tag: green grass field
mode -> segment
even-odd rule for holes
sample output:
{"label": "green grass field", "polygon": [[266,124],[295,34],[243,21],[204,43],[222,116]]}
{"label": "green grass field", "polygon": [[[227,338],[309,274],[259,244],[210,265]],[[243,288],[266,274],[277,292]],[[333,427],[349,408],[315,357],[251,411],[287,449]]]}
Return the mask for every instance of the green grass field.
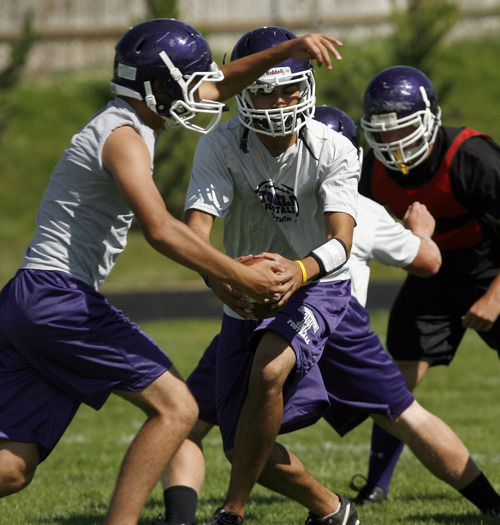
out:
{"label": "green grass field", "polygon": [[[102,523],[118,469],[125,450],[143,421],[141,412],[113,396],[99,413],[83,406],[53,453],[40,467],[31,485],[21,493],[0,500],[0,525],[89,525]],[[498,438],[500,407],[497,401],[500,383],[498,357],[473,333],[467,333],[453,366],[432,370],[417,393],[417,399],[427,408],[442,417],[460,436],[495,487],[500,491],[500,454]],[[361,525],[426,524],[456,525],[461,524],[481,525],[490,523],[455,491],[429,474],[406,449],[397,467],[389,501],[381,506],[360,509]],[[303,461],[310,472],[331,489],[349,496],[354,495],[348,486],[353,473],[366,474],[371,423],[367,421],[341,440],[322,420],[313,427],[281,437],[280,441],[296,453]],[[219,329],[218,320],[183,320],[142,324],[173,359],[181,373],[186,376],[195,365],[205,346]],[[227,487],[229,467],[223,456],[219,432],[215,429],[206,437],[207,478],[200,497],[198,520],[201,524],[221,503]],[[248,524],[300,525],[305,522],[307,513],[301,506],[257,486],[247,509]],[[157,485],[144,510],[140,524],[148,525],[163,508],[161,488]],[[387,317],[385,312],[373,312],[372,317],[373,328],[384,338]]]}

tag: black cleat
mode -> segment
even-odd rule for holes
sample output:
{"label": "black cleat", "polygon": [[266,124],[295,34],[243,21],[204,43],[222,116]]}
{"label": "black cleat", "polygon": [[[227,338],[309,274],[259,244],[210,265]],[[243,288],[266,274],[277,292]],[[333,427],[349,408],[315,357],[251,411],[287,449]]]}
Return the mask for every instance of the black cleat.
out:
{"label": "black cleat", "polygon": [[343,496],[339,495],[341,507],[339,512],[325,520],[320,522],[318,517],[311,513],[310,513],[304,525],[325,525],[360,525],[360,523],[357,512],[352,502]]}
{"label": "black cleat", "polygon": [[236,513],[231,511],[226,511],[220,507],[215,513],[204,525],[243,525],[244,521],[242,517]]}
{"label": "black cleat", "polygon": [[[369,505],[380,503],[387,500],[387,492],[381,487],[377,486],[371,487],[367,484],[367,480],[362,475],[356,474],[352,479],[350,483],[350,488],[358,492],[358,495],[351,500],[358,506]],[[356,485],[355,480],[358,477],[363,479],[365,483],[362,487]]]}

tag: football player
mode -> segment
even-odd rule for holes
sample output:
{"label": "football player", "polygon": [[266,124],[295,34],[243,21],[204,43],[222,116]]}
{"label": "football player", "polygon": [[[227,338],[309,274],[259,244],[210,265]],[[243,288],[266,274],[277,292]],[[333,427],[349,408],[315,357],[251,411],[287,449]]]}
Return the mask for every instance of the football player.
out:
{"label": "football player", "polygon": [[[414,205],[405,218],[405,227],[395,221],[379,203],[358,195],[358,215],[348,266],[351,277],[352,293],[363,306],[366,301],[370,271],[370,260],[376,260],[381,263],[400,267],[423,276],[435,274],[441,263],[440,251],[430,237],[434,230],[435,221],[424,206]],[[205,351],[202,358],[186,381],[199,403],[200,415],[188,438],[182,445],[163,476],[165,508],[165,519],[159,516],[154,525],[185,525],[194,523],[198,497],[205,475],[202,441],[212,427],[218,425],[215,394],[216,355],[220,337],[218,333]],[[347,114],[337,108],[316,105],[314,118],[348,138],[356,148],[361,161],[362,153],[357,126]],[[226,289],[221,286],[221,298],[227,305],[233,305],[235,299],[225,295]],[[241,315],[250,318],[252,314],[242,310]],[[237,290],[232,290],[231,294],[237,294]],[[219,283],[212,283],[216,288]]]}
{"label": "football player", "polygon": [[[413,451],[434,474],[460,489],[480,474],[462,443],[446,425],[419,406],[407,390],[403,378],[369,328],[368,314],[350,295],[345,260],[341,260],[336,244],[328,245],[328,236],[340,232],[349,245],[356,211],[351,206],[357,190],[357,152],[347,140],[313,120],[309,95],[313,90],[306,65],[288,61],[275,68],[237,95],[239,116],[222,125],[200,141],[195,158],[186,204],[188,224],[208,240],[215,216],[225,218],[225,248],[232,257],[269,250],[283,254],[296,264],[296,290],[284,307],[272,317],[256,322],[247,312],[248,304],[238,291],[209,278],[208,283],[225,304],[222,330],[198,367],[200,384],[189,383],[199,401],[203,422],[220,424],[225,452],[233,461],[230,488],[226,500],[207,524],[242,524],[245,505],[255,481],[301,502],[310,512],[308,524],[358,523],[357,514],[347,499],[337,496],[309,476],[296,456],[274,442],[277,434],[311,424],[328,408],[328,421],[343,435],[369,415],[400,437],[411,442]],[[233,58],[288,37],[289,32],[280,28],[264,28],[245,35],[234,48]],[[217,368],[215,388],[218,396],[214,405],[213,363]],[[337,377],[325,387],[322,378]],[[348,347],[346,340],[356,340],[358,344]],[[341,194],[342,204],[335,200]],[[199,471],[199,483],[204,475]],[[334,214],[339,221],[331,221]]]}
{"label": "football player", "polygon": [[[197,405],[166,354],[145,334],[108,303],[98,291],[124,248],[133,216],[137,218],[149,243],[162,254],[190,268],[215,278],[228,280],[258,299],[286,300],[292,274],[272,259],[250,268],[242,265],[216,250],[168,212],[152,178],[154,152],[158,132],[183,126],[205,134],[218,123],[223,106],[218,100],[232,96],[271,67],[289,57],[316,60],[331,68],[331,56],[341,59],[334,46],[341,42],[321,34],[307,35],[219,69],[212,60],[210,49],[202,35],[188,24],[172,19],[154,19],[133,26],[117,43],[111,90],[117,95],[76,134],[54,170],[37,215],[37,228],[17,275],[1,290],[0,304],[0,498],[19,491],[30,482],[39,463],[47,457],[71,421],[81,402],[98,410],[112,392],[141,408],[148,417],[124,458],[105,522],[109,525],[136,524],[141,510],[163,469],[196,420]],[[199,124],[197,116],[211,117],[206,125]]]}
{"label": "football player", "polygon": [[[422,381],[430,367],[450,364],[467,328],[474,329],[491,348],[500,353],[500,147],[487,135],[466,127],[450,127],[441,125],[441,112],[433,85],[424,73],[412,67],[398,65],[382,70],[369,82],[364,95],[364,114],[361,125],[370,148],[363,164],[360,191],[388,207],[395,216],[402,218],[406,209],[416,201],[425,204],[436,220],[437,226],[433,238],[441,250],[443,262],[439,273],[428,280],[409,274],[391,309],[387,339],[387,349],[404,375],[408,386],[411,391]],[[391,478],[403,445],[376,425],[373,430],[368,479],[356,499],[359,504],[380,502],[386,499]],[[492,491],[482,476],[461,492],[486,512],[500,516],[499,506],[489,509],[487,501]]]}

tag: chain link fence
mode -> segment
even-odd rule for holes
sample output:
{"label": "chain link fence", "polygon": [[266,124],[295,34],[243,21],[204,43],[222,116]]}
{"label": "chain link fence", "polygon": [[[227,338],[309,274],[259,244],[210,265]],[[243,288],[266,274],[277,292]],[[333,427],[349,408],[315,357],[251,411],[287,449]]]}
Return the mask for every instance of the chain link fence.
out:
{"label": "chain link fence", "polygon": [[[63,70],[79,71],[83,70],[110,69],[116,41],[128,27],[149,17],[147,0],[2,0],[0,7],[0,70],[8,64],[10,44],[22,31],[26,15],[31,12],[33,16],[33,25],[38,37],[30,55],[26,70],[27,75],[46,75]],[[390,14],[394,5],[402,9],[408,4],[405,0],[280,0],[178,0],[179,18],[200,30],[206,37],[215,52],[224,52],[230,50],[241,34],[251,29],[266,25],[278,25],[287,27],[299,35],[314,31],[321,31],[347,41],[357,41],[387,34],[391,31]],[[460,5],[464,17],[454,30],[452,36],[477,36],[489,33],[499,34],[500,22],[500,0],[461,0]]]}

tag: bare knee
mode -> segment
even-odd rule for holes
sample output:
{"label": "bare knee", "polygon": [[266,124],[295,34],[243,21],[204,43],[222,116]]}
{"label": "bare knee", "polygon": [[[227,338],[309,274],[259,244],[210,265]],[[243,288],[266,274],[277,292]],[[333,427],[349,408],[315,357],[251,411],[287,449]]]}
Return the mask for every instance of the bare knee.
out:
{"label": "bare knee", "polygon": [[377,424],[387,432],[406,443],[415,435],[418,435],[420,426],[428,423],[427,417],[432,415],[421,407],[415,399],[410,406],[394,419],[389,419],[388,417],[378,414],[372,414],[372,417]]}
{"label": "bare knee", "polygon": [[253,394],[272,393],[281,393],[284,383],[296,364],[296,357],[295,353],[287,341],[280,335],[273,332],[266,332],[258,348],[251,368],[249,389]]}
{"label": "bare knee", "polygon": [[38,446],[30,443],[21,443],[3,440],[5,441],[0,441],[0,497],[4,497],[19,491],[26,487],[32,481],[39,459]]}
{"label": "bare knee", "polygon": [[187,386],[183,383],[177,393],[177,396],[168,400],[169,401],[156,407],[159,416],[164,417],[169,421],[173,421],[176,425],[185,427],[188,433],[195,425],[198,419],[199,409],[196,401],[189,390]]}
{"label": "bare knee", "polygon": [[114,392],[121,397],[131,402],[143,410],[149,418],[158,418],[166,424],[170,424],[174,423],[177,428],[186,428],[186,434],[196,423],[198,416],[198,406],[188,387],[180,377],[173,367],[154,381],[140,392],[134,392],[115,390]]}

